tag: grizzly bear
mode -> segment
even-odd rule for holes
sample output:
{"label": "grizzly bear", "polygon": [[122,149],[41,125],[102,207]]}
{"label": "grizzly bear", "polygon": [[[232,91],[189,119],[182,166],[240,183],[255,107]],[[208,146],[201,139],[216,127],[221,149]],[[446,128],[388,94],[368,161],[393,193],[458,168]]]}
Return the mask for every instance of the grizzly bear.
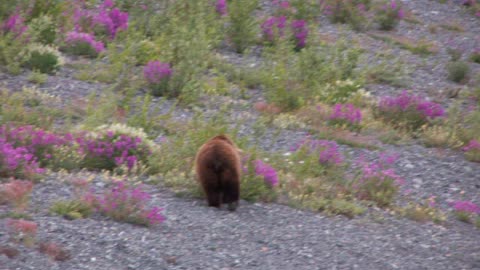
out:
{"label": "grizzly bear", "polygon": [[195,161],[195,168],[197,179],[200,183],[206,195],[209,206],[220,208],[222,204],[228,204],[228,210],[233,211],[237,208],[239,199],[240,191],[241,165],[239,150],[232,141],[227,136],[222,134],[214,137],[201,146],[197,153]]}

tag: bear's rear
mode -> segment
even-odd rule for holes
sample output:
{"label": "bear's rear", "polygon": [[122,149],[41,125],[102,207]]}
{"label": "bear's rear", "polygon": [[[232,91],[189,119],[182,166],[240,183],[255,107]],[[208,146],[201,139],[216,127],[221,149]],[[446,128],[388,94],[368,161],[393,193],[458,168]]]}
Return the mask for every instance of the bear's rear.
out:
{"label": "bear's rear", "polygon": [[241,165],[240,157],[237,149],[233,142],[225,135],[220,135],[211,139],[201,146],[197,154],[195,162],[195,167],[197,178],[206,194],[208,205],[215,207],[221,207],[222,204],[228,204],[228,210],[234,210],[237,208],[239,199],[240,191]]}

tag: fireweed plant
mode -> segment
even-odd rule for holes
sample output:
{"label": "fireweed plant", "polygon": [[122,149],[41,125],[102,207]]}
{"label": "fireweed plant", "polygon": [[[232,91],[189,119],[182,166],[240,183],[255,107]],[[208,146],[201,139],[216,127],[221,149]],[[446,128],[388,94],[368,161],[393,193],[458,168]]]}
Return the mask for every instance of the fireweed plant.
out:
{"label": "fireweed plant", "polygon": [[4,137],[0,137],[0,177],[13,177],[27,179],[34,179],[45,171],[41,168],[40,168],[36,158],[33,154],[29,152],[27,148],[22,146],[16,147],[12,143],[8,142]]}
{"label": "fireweed plant", "polygon": [[[300,50],[306,46],[306,40],[308,36],[308,28],[306,20],[294,20],[290,22],[288,21],[286,16],[281,16],[275,17],[273,16],[268,18],[261,24],[261,28],[264,40],[269,44],[275,44],[277,40],[284,37],[289,30],[295,43],[295,49]],[[290,24],[290,30],[285,28]]]}
{"label": "fireweed plant", "polygon": [[451,205],[454,213],[458,220],[469,223],[472,222],[472,218],[477,218],[477,220],[480,216],[480,207],[474,203],[470,201],[455,201],[451,203]]}
{"label": "fireweed plant", "polygon": [[22,219],[9,219],[7,222],[7,227],[9,231],[10,235],[14,241],[22,242],[26,246],[32,246],[35,242],[37,231],[38,225],[34,222]]}
{"label": "fireweed plant", "polygon": [[360,30],[364,29],[367,22],[367,12],[370,8],[370,0],[320,0],[320,7],[323,13],[329,18],[332,23],[338,23],[349,24],[352,28],[356,30]]}
{"label": "fireweed plant", "polygon": [[350,184],[351,192],[356,195],[356,197],[362,200],[374,201],[379,207],[387,207],[392,204],[395,196],[398,193],[399,187],[405,182],[395,171],[392,167],[397,158],[395,155],[380,154],[378,160],[373,162],[367,162],[361,159],[358,162],[360,168],[357,173],[357,175]]}
{"label": "fireweed plant", "polygon": [[264,162],[261,160],[255,160],[254,162],[255,170],[255,174],[258,176],[262,176],[266,184],[272,187],[278,185],[278,176],[276,170],[268,164]]}
{"label": "fireweed plant", "polygon": [[347,103],[349,104],[342,104],[338,103],[333,106],[332,111],[328,118],[328,124],[334,126],[341,127],[345,127],[351,130],[360,130],[360,123],[362,119],[362,114],[359,108],[356,108],[353,104]]}
{"label": "fireweed plant", "polygon": [[172,69],[168,63],[163,63],[159,61],[149,61],[145,66],[143,70],[144,77],[148,84],[152,94],[155,96],[170,96],[169,82],[171,78],[173,73]]}
{"label": "fireweed plant", "polygon": [[395,0],[391,0],[380,7],[375,16],[375,19],[379,26],[381,30],[392,30],[398,23],[398,22],[404,18],[404,12],[400,4]]}
{"label": "fireweed plant", "polygon": [[98,9],[87,9],[83,6],[80,6],[75,9],[73,16],[75,31],[87,33],[93,32],[98,37],[102,37],[112,41],[120,30],[125,30],[128,28],[129,14],[121,11],[117,8],[114,7],[114,1],[107,0],[100,5]]}
{"label": "fireweed plant", "polygon": [[29,200],[30,192],[31,194],[33,188],[33,184],[31,181],[19,180],[12,180],[5,184],[0,184],[0,195],[3,197],[2,200],[4,199],[13,206],[16,211],[23,211],[27,208]]}
{"label": "fireweed plant", "polygon": [[336,171],[339,167],[343,165],[344,157],[339,148],[339,146],[335,141],[312,139],[309,136],[290,149],[293,153],[291,159],[296,165],[292,168],[296,174],[316,177],[329,175]]}
{"label": "fireweed plant", "polygon": [[381,98],[378,104],[373,111],[374,117],[392,125],[397,128],[406,128],[412,130],[416,130],[422,126],[429,123],[429,121],[438,118],[445,116],[445,111],[441,105],[437,103],[429,101],[417,95],[409,94],[407,91],[403,91],[400,95],[393,97],[389,96]]}
{"label": "fireweed plant", "polygon": [[24,19],[20,14],[16,13],[14,14],[13,14],[9,17],[1,24],[0,28],[4,34],[10,33],[14,35],[14,37],[18,37],[22,35],[28,29],[28,25],[27,27],[24,22]]}
{"label": "fireweed plant", "polygon": [[23,126],[13,127],[6,125],[0,127],[0,135],[8,141],[19,147],[25,147],[28,152],[32,154],[35,159],[39,162],[42,167],[48,165],[52,157],[55,148],[68,144],[73,140],[73,136],[71,134],[59,135],[31,126]]}
{"label": "fireweed plant", "polygon": [[227,14],[227,1],[225,0],[217,0],[215,7],[218,14],[222,16],[226,16]]}
{"label": "fireweed plant", "polygon": [[93,206],[96,211],[101,214],[118,221],[147,226],[151,226],[157,224],[162,223],[165,219],[162,213],[163,208],[154,207],[148,208],[146,205],[151,198],[150,194],[142,190],[141,186],[134,187],[128,185],[121,181],[113,183],[111,189],[105,191],[101,194],[97,195],[93,191],[87,192],[84,196],[83,200],[87,203]]}
{"label": "fireweed plant", "polygon": [[65,152],[75,152],[81,159],[79,166],[83,168],[113,170],[117,168],[124,167],[129,171],[136,169],[140,163],[146,164],[155,146],[142,131],[122,125],[100,126],[96,131],[79,133],[74,135],[70,134],[56,134],[28,126],[12,127],[4,126],[0,127],[0,145],[2,145],[2,167],[1,171],[4,176],[26,177],[43,172],[39,165],[48,166],[58,158],[63,158],[58,156],[66,153],[56,151],[60,148],[66,148]]}
{"label": "fireweed plant", "polygon": [[265,201],[271,201],[275,199],[276,193],[275,187],[278,186],[279,181],[277,171],[270,165],[264,161],[254,158],[254,156],[247,155],[242,157],[242,165],[243,175],[241,183],[241,198],[251,202],[260,200]]}
{"label": "fireweed plant", "polygon": [[472,139],[463,149],[464,152],[467,159],[474,162],[480,162],[480,141],[478,140]]}
{"label": "fireweed plant", "polygon": [[92,57],[96,57],[100,53],[105,50],[104,44],[100,41],[96,41],[94,36],[91,34],[73,31],[68,33],[67,33],[65,41],[66,45],[64,48],[65,51],[74,55],[82,55]]}

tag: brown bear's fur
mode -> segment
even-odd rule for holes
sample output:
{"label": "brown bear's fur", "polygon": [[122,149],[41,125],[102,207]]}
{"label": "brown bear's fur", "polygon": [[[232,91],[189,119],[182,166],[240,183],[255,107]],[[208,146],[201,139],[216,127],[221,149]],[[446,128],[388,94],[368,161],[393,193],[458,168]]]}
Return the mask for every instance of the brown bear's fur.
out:
{"label": "brown bear's fur", "polygon": [[239,199],[240,191],[241,165],[239,150],[231,140],[226,135],[219,135],[214,137],[201,146],[196,156],[195,163],[195,168],[197,179],[200,183],[207,197],[208,205],[215,207],[221,207],[222,203],[228,204],[228,209],[233,211],[237,208]]}

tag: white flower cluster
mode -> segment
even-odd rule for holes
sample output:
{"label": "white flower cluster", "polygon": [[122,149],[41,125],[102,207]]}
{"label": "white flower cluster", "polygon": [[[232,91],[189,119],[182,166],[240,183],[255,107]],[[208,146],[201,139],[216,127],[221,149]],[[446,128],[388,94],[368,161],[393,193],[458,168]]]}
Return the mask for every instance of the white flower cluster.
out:
{"label": "white flower cluster", "polygon": [[122,134],[127,135],[131,137],[137,137],[141,139],[143,143],[145,143],[150,149],[154,149],[158,146],[153,141],[149,139],[147,134],[146,134],[142,128],[138,128],[127,126],[126,124],[120,123],[116,123],[114,124],[104,125],[100,126],[95,129],[95,133],[99,135],[103,135],[110,131],[116,134]]}
{"label": "white flower cluster", "polygon": [[65,64],[65,60],[64,58],[60,52],[57,47],[49,45],[45,45],[38,43],[33,43],[31,44],[30,44],[23,50],[21,54],[22,62],[24,62],[28,61],[31,57],[33,52],[36,52],[42,55],[46,54],[50,54],[53,55],[57,58],[57,66],[61,66]]}

